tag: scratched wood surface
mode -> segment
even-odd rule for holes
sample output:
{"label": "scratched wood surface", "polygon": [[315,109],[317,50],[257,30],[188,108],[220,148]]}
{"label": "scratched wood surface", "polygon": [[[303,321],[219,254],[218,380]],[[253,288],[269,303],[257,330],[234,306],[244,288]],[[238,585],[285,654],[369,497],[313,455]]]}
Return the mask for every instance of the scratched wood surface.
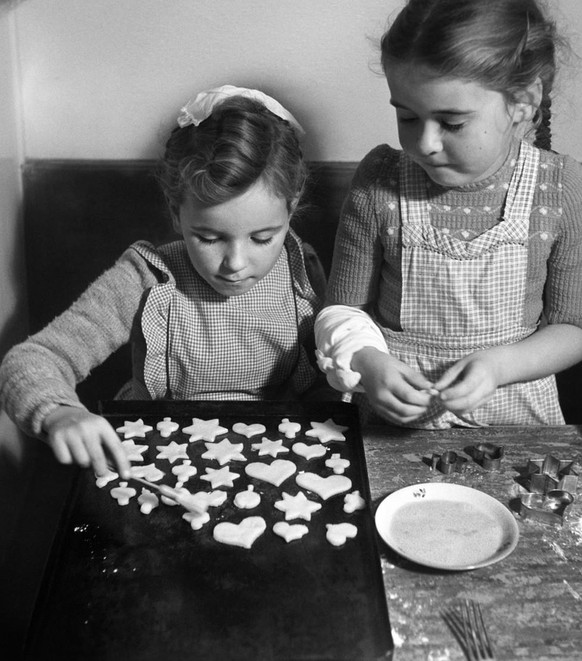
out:
{"label": "scratched wood surface", "polygon": [[[382,544],[382,566],[395,648],[394,661],[453,661],[465,658],[462,648],[443,619],[443,613],[464,598],[473,598],[481,603],[488,629],[495,644],[498,661],[518,659],[574,661],[582,658],[582,477],[577,480],[577,498],[567,510],[563,527],[522,519],[517,510],[518,495],[525,491],[523,473],[529,459],[543,459],[548,453],[561,460],[575,461],[575,470],[579,474],[582,462],[582,427],[566,426],[549,428],[491,428],[480,430],[427,431],[372,427],[363,433],[374,511],[385,496],[404,486],[426,482],[448,482],[476,488],[494,497],[514,511],[519,527],[519,543],[512,554],[496,564],[471,571],[453,572],[425,569],[402,558]],[[483,441],[504,446],[505,456],[498,471],[487,471],[472,460],[466,450]],[[452,449],[468,459],[465,471],[446,474],[431,469],[430,458]]]}

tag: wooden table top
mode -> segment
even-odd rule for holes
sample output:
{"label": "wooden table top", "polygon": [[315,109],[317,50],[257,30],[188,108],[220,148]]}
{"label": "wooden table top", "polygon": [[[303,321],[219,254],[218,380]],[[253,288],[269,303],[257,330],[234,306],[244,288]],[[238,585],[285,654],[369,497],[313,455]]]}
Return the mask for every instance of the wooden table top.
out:
{"label": "wooden table top", "polygon": [[[395,647],[394,661],[427,659],[452,661],[465,658],[462,649],[443,619],[443,613],[464,598],[479,600],[499,660],[512,659],[573,661],[582,657],[582,479],[577,481],[578,497],[566,512],[563,526],[549,525],[514,514],[519,525],[519,542],[514,552],[499,562],[486,567],[468,571],[452,572],[422,568],[397,555],[382,542],[381,547],[384,581]],[[429,482],[447,482],[475,488],[492,496],[513,510],[519,493],[526,491],[520,479],[529,460],[540,460],[549,454],[563,461],[575,461],[578,473],[582,462],[582,428],[573,426],[558,427],[511,427],[474,430],[456,429],[441,431],[411,430],[373,426],[363,431],[371,493],[375,509],[386,495],[408,485]],[[431,458],[450,449],[469,459],[464,449],[483,442],[505,446],[505,455],[498,471],[487,471],[470,459],[464,472],[443,473],[431,468]]]}

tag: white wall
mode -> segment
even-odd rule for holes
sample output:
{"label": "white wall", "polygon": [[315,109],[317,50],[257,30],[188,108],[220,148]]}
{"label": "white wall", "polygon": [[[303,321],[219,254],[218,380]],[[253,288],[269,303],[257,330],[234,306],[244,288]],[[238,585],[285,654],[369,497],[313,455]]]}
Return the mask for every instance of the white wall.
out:
{"label": "white wall", "polygon": [[[26,156],[30,158],[145,158],[157,155],[162,138],[181,105],[195,92],[216,84],[231,83],[262,88],[288,105],[308,130],[307,156],[316,160],[355,161],[379,141],[397,142],[394,120],[384,79],[370,70],[378,67],[378,53],[373,40],[380,38],[389,15],[402,6],[402,0],[21,0],[15,6],[22,81]],[[574,77],[574,68],[567,69],[556,127],[555,147],[582,158],[582,131],[572,130],[576,117],[574,110],[582,106],[581,78]],[[582,3],[578,0],[549,0],[571,37],[575,48],[581,55]]]}
{"label": "white wall", "polygon": [[13,14],[6,8],[0,5],[0,214],[0,358],[6,349],[23,336],[27,325],[26,315],[24,311],[25,291],[25,278],[24,274],[22,229],[19,217],[21,202],[20,171],[21,154],[19,138],[17,62],[15,47]]}

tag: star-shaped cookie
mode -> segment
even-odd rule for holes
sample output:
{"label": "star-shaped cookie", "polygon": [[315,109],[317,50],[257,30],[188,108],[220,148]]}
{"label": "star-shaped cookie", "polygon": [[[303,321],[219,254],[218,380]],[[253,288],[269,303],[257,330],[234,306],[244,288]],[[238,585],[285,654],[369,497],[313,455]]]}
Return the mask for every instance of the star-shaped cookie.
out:
{"label": "star-shaped cookie", "polygon": [[121,442],[126,454],[129,461],[143,461],[144,459],[142,455],[148,449],[148,445],[140,445],[136,444],[133,440],[125,440]]}
{"label": "star-shaped cookie", "polygon": [[336,424],[330,417],[329,419],[322,423],[318,422],[311,422],[312,429],[305,432],[305,435],[309,437],[315,437],[319,439],[321,443],[327,443],[333,441],[345,441],[346,437],[342,432],[347,431],[349,427]]}
{"label": "star-shaped cookie", "polygon": [[156,458],[161,459],[166,459],[172,463],[173,463],[179,459],[188,459],[187,448],[187,443],[179,444],[172,440],[167,446],[156,446],[158,453]]}
{"label": "star-shaped cookie", "polygon": [[146,433],[153,430],[153,427],[145,424],[141,418],[136,421],[125,421],[123,426],[116,428],[117,432],[124,435],[124,439],[137,438],[145,438]]}
{"label": "star-shaped cookie", "polygon": [[258,451],[259,456],[269,455],[275,457],[280,453],[285,453],[289,452],[289,449],[283,446],[283,441],[281,440],[272,441],[265,437],[263,437],[261,443],[255,443],[250,446],[252,450]]}
{"label": "star-shaped cookie", "polygon": [[308,499],[303,492],[298,492],[297,495],[293,496],[283,491],[282,496],[283,499],[274,503],[274,507],[285,513],[285,518],[287,521],[299,518],[310,521],[312,514],[322,508],[321,504]]}
{"label": "star-shaped cookie", "polygon": [[218,469],[206,468],[206,475],[202,475],[200,479],[210,482],[212,489],[222,486],[226,486],[233,487],[234,481],[241,476],[237,473],[232,473],[226,465],[225,467]]}
{"label": "star-shaped cookie", "polygon": [[244,446],[243,443],[237,444],[231,443],[228,439],[224,439],[219,442],[210,443],[210,442],[205,443],[207,451],[200,456],[204,459],[214,459],[222,466],[233,460],[246,461],[246,457],[241,452]]}
{"label": "star-shaped cookie", "polygon": [[217,419],[205,420],[197,418],[192,418],[192,425],[183,428],[182,431],[190,436],[188,441],[193,442],[200,440],[214,442],[217,436],[227,433],[228,429],[219,425],[219,420]]}

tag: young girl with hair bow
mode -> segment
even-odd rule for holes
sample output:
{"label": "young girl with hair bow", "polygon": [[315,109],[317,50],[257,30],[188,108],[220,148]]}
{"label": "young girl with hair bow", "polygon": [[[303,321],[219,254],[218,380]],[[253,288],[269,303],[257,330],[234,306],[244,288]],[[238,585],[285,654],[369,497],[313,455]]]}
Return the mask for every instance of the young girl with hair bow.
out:
{"label": "young girl with hair bow", "polygon": [[312,336],[315,316],[321,307],[322,269],[314,253],[302,243],[289,225],[304,188],[307,171],[299,141],[303,131],[292,115],[275,100],[256,90],[225,86],[199,94],[182,109],[177,125],[168,139],[159,178],[180,240],[157,247],[143,240],[134,244],[63,313],[42,330],[8,352],[0,368],[0,404],[24,432],[47,440],[59,462],[92,465],[97,474],[105,473],[108,454],[123,477],[128,475],[129,463],[117,434],[105,419],[85,409],[75,393],[76,385],[124,343],[132,342],[132,378],[119,395],[122,399],[274,399],[299,398],[316,382],[317,374],[306,349]]}
{"label": "young girl with hair bow", "polygon": [[582,360],[582,167],[572,158],[550,151],[550,109],[559,40],[554,24],[534,0],[409,0],[381,40],[382,62],[397,120],[401,151],[380,144],[360,163],[340,220],[328,290],[329,304],[315,322],[319,364],[334,387],[348,393],[355,392],[364,412],[400,425],[423,428],[465,426],[563,423],[554,374]]}

